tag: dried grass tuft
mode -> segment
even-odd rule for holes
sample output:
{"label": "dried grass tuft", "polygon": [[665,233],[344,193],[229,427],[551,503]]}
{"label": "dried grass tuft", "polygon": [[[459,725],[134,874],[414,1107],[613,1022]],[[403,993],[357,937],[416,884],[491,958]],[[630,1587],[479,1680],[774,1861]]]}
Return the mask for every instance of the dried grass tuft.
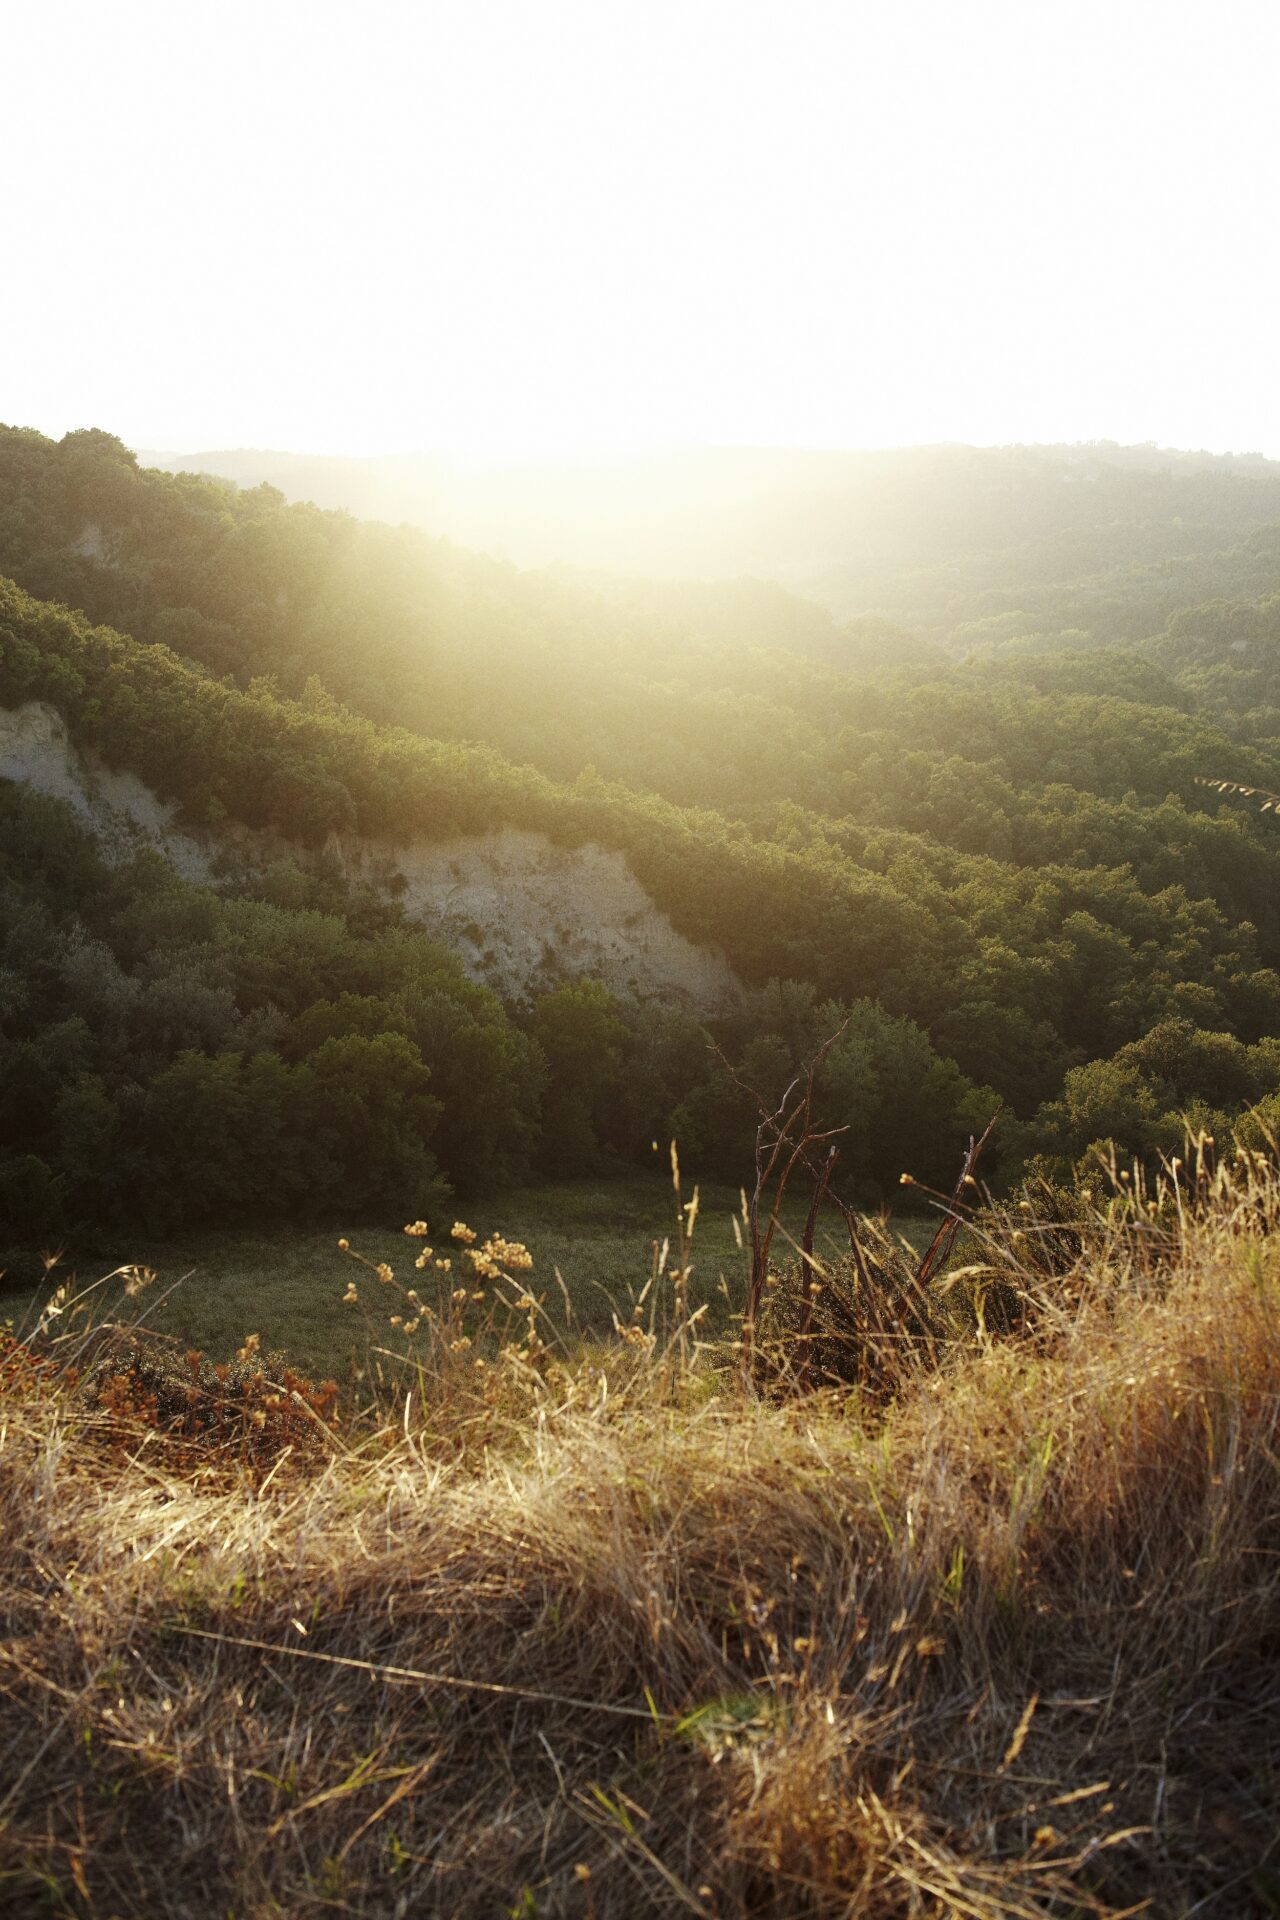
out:
{"label": "dried grass tuft", "polygon": [[1258,1156],[1189,1190],[1070,1219],[1061,1260],[1026,1259],[1027,1213],[975,1216],[956,1261],[992,1272],[1019,1302],[1004,1333],[973,1313],[943,1317],[885,1395],[839,1385],[761,1394],[704,1351],[637,1347],[509,1362],[516,1386],[494,1390],[467,1355],[422,1367],[376,1421],[306,1424],[318,1442],[259,1456],[237,1429],[105,1401],[114,1355],[85,1349],[74,1368],[52,1334],[0,1356],[0,1742],[0,1909],[15,1915],[316,1914],[846,1916],[1274,1913],[1280,1792],[1280,1196],[1272,1163]]}

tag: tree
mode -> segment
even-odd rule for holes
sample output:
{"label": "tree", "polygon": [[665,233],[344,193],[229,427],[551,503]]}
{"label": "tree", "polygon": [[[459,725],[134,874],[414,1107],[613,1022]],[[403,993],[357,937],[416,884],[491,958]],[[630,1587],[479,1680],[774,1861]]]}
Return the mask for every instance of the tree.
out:
{"label": "tree", "polygon": [[548,1080],[543,1106],[541,1165],[556,1175],[598,1170],[602,1157],[600,1133],[604,1104],[619,1082],[627,1032],[612,995],[598,982],[588,980],[565,986],[537,1000],[531,1029],[546,1064]]}

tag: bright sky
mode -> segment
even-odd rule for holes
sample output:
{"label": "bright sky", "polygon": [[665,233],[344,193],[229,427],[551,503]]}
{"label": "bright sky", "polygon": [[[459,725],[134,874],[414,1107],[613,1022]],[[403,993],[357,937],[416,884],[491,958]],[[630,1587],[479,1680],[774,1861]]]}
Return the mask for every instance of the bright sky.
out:
{"label": "bright sky", "polygon": [[6,271],[0,309],[0,418],[55,433],[93,423],[141,446],[189,450],[247,445],[351,453],[683,440],[812,446],[1103,438],[1279,453],[1280,6],[1276,0],[425,0],[33,0],[5,10],[5,103],[0,125]]}

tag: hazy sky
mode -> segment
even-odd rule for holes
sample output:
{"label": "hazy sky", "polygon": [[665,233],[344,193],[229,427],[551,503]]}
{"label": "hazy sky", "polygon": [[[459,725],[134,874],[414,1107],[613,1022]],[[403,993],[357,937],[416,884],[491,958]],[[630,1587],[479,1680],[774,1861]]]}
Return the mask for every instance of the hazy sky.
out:
{"label": "hazy sky", "polygon": [[843,0],[509,0],[219,1],[36,0],[5,10],[4,281],[0,310],[0,418],[50,431],[101,424],[137,445],[184,450],[245,445],[346,452],[677,439],[823,446],[1107,437],[1280,454],[1279,0]]}

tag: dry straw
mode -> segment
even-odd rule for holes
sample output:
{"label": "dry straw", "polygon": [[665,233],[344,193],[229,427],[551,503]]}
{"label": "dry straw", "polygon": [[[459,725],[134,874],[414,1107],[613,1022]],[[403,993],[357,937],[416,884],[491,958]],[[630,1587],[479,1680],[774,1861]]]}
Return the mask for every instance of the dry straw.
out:
{"label": "dry straw", "polygon": [[[223,1380],[189,1368],[170,1416],[112,1397],[111,1380],[184,1376],[135,1336],[61,1334],[69,1314],[6,1351],[0,1417],[3,1807],[0,1908],[9,1915],[440,1915],[971,1916],[1264,1914],[1275,1910],[1280,1769],[1280,1283],[1276,1157],[1259,1152],[1223,1169],[1205,1152],[1148,1186],[1112,1168],[1073,1212],[977,1207],[899,1347],[915,1356],[886,1384],[820,1378],[825,1287],[806,1330],[808,1389],[781,1353],[741,1387],[737,1353],[671,1339],[559,1347],[511,1287],[512,1359],[455,1351],[445,1273],[378,1418],[245,1424],[282,1379],[252,1351]],[[851,1255],[825,1257],[831,1287],[865,1284]],[[801,1298],[800,1260],[776,1270],[774,1295]],[[376,1271],[357,1291],[396,1292]]]}

